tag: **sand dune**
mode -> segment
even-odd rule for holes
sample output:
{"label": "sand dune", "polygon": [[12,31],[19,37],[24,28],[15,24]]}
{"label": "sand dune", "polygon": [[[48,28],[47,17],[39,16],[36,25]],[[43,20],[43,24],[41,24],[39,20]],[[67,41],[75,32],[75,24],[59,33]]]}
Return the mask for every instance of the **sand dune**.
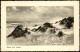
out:
{"label": "sand dune", "polygon": [[[31,30],[35,28],[35,29],[39,29],[38,28],[41,24],[35,27],[31,26],[32,25],[28,26],[26,26],[23,28],[28,27],[29,30],[28,31],[32,33],[29,34],[25,33],[26,37],[22,37],[16,38],[15,39],[12,37],[7,38],[7,45],[73,45],[74,43],[74,26],[69,29],[65,28],[67,29],[63,29],[66,27],[63,25],[58,24],[61,22],[59,22],[56,24],[53,23],[52,26],[56,28],[47,28],[46,31],[47,32],[40,32],[40,30],[39,30],[35,32],[31,31]],[[10,27],[10,29],[8,26],[7,30],[8,34],[7,32],[7,36],[12,33],[12,32],[15,28],[14,27]],[[61,36],[60,38],[59,35],[60,30],[63,34]],[[55,29],[55,31],[53,30]]]}

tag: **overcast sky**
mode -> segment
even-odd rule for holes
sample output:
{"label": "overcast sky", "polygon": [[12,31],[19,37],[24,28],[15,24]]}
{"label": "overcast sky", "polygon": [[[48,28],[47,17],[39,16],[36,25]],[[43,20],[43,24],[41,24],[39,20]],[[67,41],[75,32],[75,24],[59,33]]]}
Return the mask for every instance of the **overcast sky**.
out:
{"label": "overcast sky", "polygon": [[71,6],[56,6],[58,7],[54,6],[8,6],[10,7],[6,7],[6,11],[7,15],[6,13],[7,19],[7,21],[47,21],[52,19],[57,20],[55,19],[63,18],[71,16],[74,16],[74,8]]}

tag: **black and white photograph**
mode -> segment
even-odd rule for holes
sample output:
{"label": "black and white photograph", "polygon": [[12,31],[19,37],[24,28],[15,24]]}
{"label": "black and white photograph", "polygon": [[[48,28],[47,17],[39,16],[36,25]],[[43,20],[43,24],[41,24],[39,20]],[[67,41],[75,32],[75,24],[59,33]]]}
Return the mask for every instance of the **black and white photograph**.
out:
{"label": "black and white photograph", "polygon": [[19,2],[15,1],[17,2],[2,2],[1,7],[2,5],[1,12],[1,45],[2,49],[0,50],[15,51],[52,51],[50,50],[55,51],[72,51],[79,50],[79,29],[78,31],[79,27],[79,7],[78,9],[79,3],[77,1],[73,2],[69,1],[71,2],[44,2],[46,1],[42,2],[36,2],[38,1],[32,2]]}
{"label": "black and white photograph", "polygon": [[10,6],[8,7],[7,5],[6,10],[6,16],[7,14],[6,19],[6,31],[7,35],[6,33],[7,38],[6,41],[7,39],[7,44],[10,45],[74,45],[74,7],[72,6]]}

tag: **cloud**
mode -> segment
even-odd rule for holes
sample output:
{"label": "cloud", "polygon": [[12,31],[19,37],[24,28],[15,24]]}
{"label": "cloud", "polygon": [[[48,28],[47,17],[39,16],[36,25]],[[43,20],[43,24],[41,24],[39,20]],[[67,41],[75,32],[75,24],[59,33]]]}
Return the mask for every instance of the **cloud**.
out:
{"label": "cloud", "polygon": [[42,13],[43,18],[44,16],[47,17],[48,16],[53,17],[56,16],[54,17],[58,16],[62,17],[65,16],[63,17],[68,16],[73,16],[73,10],[70,9],[66,7],[35,7],[37,12]]}
{"label": "cloud", "polygon": [[63,17],[62,18],[66,17],[73,16],[74,12],[73,7],[69,7],[65,6],[67,7],[61,6],[56,6],[58,7],[54,6],[56,7],[52,6],[51,7],[47,6],[43,7],[45,6],[34,6],[34,13],[33,11],[34,15],[38,15],[39,18],[37,18],[45,21],[49,20],[54,19],[57,17],[57,18],[61,17],[59,18]]}
{"label": "cloud", "polygon": [[34,7],[31,7],[31,9],[34,9]]}
{"label": "cloud", "polygon": [[12,9],[12,10],[17,11],[18,11],[17,7],[13,6]]}
{"label": "cloud", "polygon": [[44,13],[49,10],[49,7],[46,7],[36,6],[34,7],[36,12],[40,13]]}
{"label": "cloud", "polygon": [[11,13],[7,13],[10,15],[11,15]]}
{"label": "cloud", "polygon": [[8,11],[11,9],[7,8]]}
{"label": "cloud", "polygon": [[27,12],[23,11],[24,14]]}
{"label": "cloud", "polygon": [[71,7],[63,6],[56,6],[58,7],[54,6],[31,6],[27,7],[29,6],[21,7],[17,7],[13,6],[15,7],[11,7],[11,11],[7,12],[9,13],[12,12],[11,14],[13,14],[11,16],[7,16],[10,21],[10,19],[14,21],[17,19],[17,21],[48,21],[52,19],[61,18],[72,16],[75,16],[73,15],[74,13],[73,7],[69,6]]}

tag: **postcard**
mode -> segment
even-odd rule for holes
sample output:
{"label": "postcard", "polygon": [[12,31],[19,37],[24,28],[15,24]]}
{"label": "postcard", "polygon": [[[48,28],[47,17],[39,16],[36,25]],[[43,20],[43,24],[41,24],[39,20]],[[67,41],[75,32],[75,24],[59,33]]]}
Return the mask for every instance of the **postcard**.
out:
{"label": "postcard", "polygon": [[79,51],[79,2],[77,1],[2,1],[1,4],[1,50],[4,51]]}

